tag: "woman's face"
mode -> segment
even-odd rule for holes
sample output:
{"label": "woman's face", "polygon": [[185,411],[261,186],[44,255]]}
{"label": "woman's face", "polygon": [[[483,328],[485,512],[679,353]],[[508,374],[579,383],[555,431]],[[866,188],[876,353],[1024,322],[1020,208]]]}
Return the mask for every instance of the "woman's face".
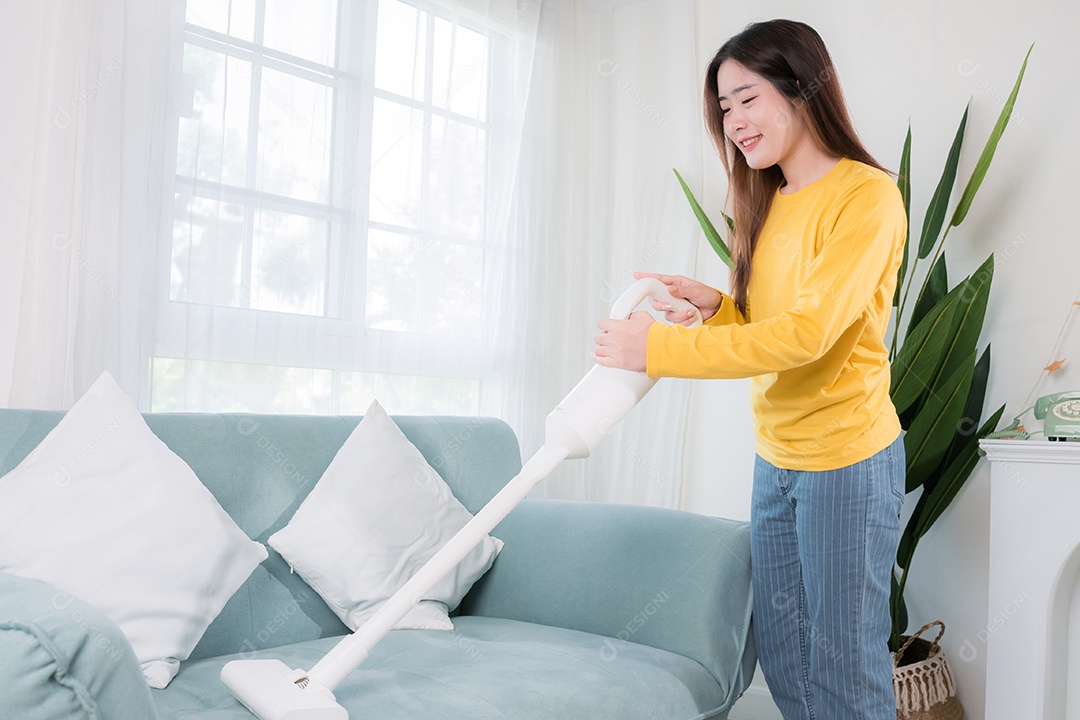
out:
{"label": "woman's face", "polygon": [[719,102],[723,117],[724,132],[729,139],[743,154],[749,167],[762,170],[777,164],[782,167],[800,154],[811,141],[809,132],[802,118],[790,100],[784,96],[766,79],[733,60],[726,60],[720,66],[717,73]]}

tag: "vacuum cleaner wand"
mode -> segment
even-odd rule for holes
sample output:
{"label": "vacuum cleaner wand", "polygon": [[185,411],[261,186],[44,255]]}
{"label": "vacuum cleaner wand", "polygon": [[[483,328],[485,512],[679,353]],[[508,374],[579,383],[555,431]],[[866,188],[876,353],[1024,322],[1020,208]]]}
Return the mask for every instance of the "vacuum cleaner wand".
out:
{"label": "vacuum cleaner wand", "polygon": [[[505,518],[520,501],[563,460],[587,457],[657,381],[643,373],[595,365],[545,420],[545,443],[525,464],[520,473],[505,486],[362,626],[342,640],[308,672],[292,669],[278,660],[239,660],[226,663],[220,676],[233,695],[261,720],[347,720],[349,714],[333,697],[333,689],[364,661],[373,647],[444,577]],[[613,305],[611,318],[626,318],[647,296],[662,300],[679,309],[697,309],[687,301],[671,297],[664,283],[647,277],[634,283]]]}

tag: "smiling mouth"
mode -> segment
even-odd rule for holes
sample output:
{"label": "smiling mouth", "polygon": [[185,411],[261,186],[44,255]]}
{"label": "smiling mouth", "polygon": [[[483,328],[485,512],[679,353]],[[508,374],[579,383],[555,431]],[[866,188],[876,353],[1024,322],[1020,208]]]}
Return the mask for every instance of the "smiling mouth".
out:
{"label": "smiling mouth", "polygon": [[759,134],[749,138],[744,139],[738,142],[740,147],[745,150],[750,148],[757,144],[757,142],[763,137]]}

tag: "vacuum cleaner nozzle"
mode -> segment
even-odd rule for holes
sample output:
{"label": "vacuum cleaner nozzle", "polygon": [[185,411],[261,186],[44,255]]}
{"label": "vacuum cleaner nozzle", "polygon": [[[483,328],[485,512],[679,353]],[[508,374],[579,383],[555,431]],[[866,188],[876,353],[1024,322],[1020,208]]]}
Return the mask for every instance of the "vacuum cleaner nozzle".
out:
{"label": "vacuum cleaner nozzle", "polygon": [[329,689],[308,681],[306,671],[291,669],[278,659],[231,661],[222,668],[221,679],[237,699],[261,720],[348,720],[348,713],[337,701]]}

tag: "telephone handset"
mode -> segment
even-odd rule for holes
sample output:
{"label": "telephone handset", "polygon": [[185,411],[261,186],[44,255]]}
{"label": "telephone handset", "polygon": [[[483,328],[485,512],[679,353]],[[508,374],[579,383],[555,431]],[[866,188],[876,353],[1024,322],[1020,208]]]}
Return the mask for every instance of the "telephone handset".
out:
{"label": "telephone handset", "polygon": [[1044,420],[1044,426],[1043,433],[1048,440],[1055,441],[1080,441],[1080,391],[1058,393],[1045,396],[1037,400],[1034,409],[1035,418]]}
{"label": "telephone handset", "polygon": [[[1036,435],[1043,435],[1050,441],[1080,441],[1080,391],[1068,391],[1043,396],[1036,401],[1035,405],[1027,408],[1018,415],[1007,428],[986,435],[987,439],[1029,439]],[[1041,422],[1042,428],[1038,427],[1039,423],[1034,423],[1035,427],[1023,423],[1023,419],[1029,412],[1033,413],[1034,419]]]}

